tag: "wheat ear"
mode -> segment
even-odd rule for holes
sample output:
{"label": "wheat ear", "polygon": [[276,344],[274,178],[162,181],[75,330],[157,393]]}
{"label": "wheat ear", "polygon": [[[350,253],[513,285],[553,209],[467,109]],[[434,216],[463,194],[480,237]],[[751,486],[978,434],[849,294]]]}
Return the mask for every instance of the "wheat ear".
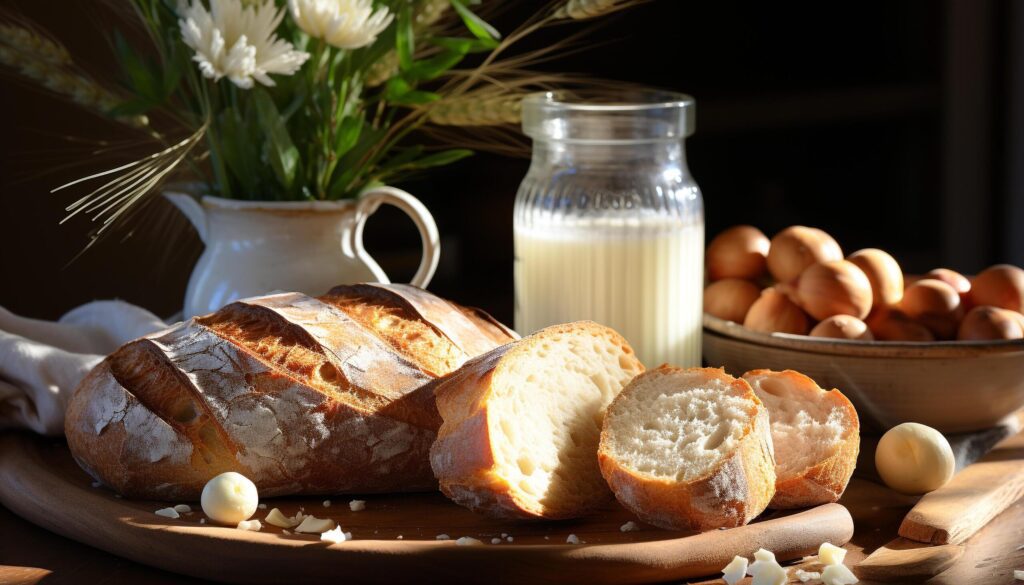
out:
{"label": "wheat ear", "polygon": [[[17,70],[25,78],[81,106],[106,114],[120,102],[117,96],[88,77],[77,71],[66,48],[43,35],[29,28],[0,22],[0,65],[5,65]],[[128,116],[115,118],[134,127],[146,127],[149,120],[144,116]]]}
{"label": "wheat ear", "polygon": [[644,0],[565,0],[564,4],[555,10],[552,16],[556,19],[563,19],[582,20],[599,17],[638,4]]}
{"label": "wheat ear", "polygon": [[426,115],[426,119],[429,123],[448,126],[487,126],[517,124],[521,122],[521,103],[523,95],[500,95],[492,97],[463,97],[447,100],[443,99],[429,106]]}

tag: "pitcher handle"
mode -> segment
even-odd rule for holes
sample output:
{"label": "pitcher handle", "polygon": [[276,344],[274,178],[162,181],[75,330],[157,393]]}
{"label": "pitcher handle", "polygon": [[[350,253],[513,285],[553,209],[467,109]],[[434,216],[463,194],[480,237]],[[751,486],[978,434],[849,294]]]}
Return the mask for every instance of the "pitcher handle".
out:
{"label": "pitcher handle", "polygon": [[189,221],[195,229],[203,243],[207,244],[207,226],[206,213],[202,206],[196,198],[188,194],[177,192],[169,191],[164,193],[164,197],[174,205]]}
{"label": "pitcher handle", "polygon": [[366,220],[384,203],[397,207],[407,214],[416,225],[421,237],[423,252],[418,270],[410,281],[412,285],[422,288],[426,288],[437,269],[440,253],[439,233],[432,215],[418,199],[403,190],[387,186],[383,186],[365,190],[360,196],[356,211],[356,224],[352,234],[352,247],[357,257],[365,262],[370,259],[363,246],[363,231]]}

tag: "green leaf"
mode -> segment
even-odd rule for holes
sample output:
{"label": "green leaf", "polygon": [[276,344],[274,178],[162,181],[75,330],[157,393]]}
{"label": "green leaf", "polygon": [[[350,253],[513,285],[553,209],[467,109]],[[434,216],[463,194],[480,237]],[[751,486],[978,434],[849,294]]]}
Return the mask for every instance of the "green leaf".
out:
{"label": "green leaf", "polygon": [[499,45],[498,41],[493,39],[472,39],[453,37],[434,37],[428,40],[431,43],[442,48],[460,52],[464,54],[491,51]]}
{"label": "green leaf", "polygon": [[335,156],[341,158],[357,144],[364,124],[363,115],[356,117],[347,117],[343,119],[337,131],[337,135],[334,147]]}
{"label": "green leaf", "polygon": [[415,44],[415,38],[412,19],[411,8],[407,3],[400,9],[396,31],[396,42],[397,52],[399,59],[400,70],[404,71],[410,68],[413,62],[413,55]]}
{"label": "green leaf", "polygon": [[466,149],[452,149],[435,153],[416,160],[406,166],[406,168],[419,169],[423,169],[447,165],[473,155],[473,151]]}
{"label": "green leaf", "polygon": [[398,105],[421,105],[433,102],[442,98],[439,94],[432,92],[417,90],[412,90],[401,95],[394,99],[389,100],[390,103]]}
{"label": "green leaf", "polygon": [[263,145],[263,156],[271,166],[284,191],[290,192],[293,186],[299,159],[299,151],[292,142],[283,119],[269,94],[263,88],[252,90],[252,95],[261,127],[265,133],[265,139]]}
{"label": "green leaf", "polygon": [[252,131],[252,127],[232,108],[226,108],[219,116],[219,132],[217,133],[219,150],[224,161],[248,197],[258,197],[259,182],[262,174],[259,162],[258,141],[252,140],[249,135]]}
{"label": "green leaf", "polygon": [[152,101],[142,98],[137,98],[123,102],[112,108],[107,113],[108,115],[116,118],[134,116],[144,114],[156,106]]}
{"label": "green leaf", "polygon": [[128,44],[127,40],[119,32],[115,31],[114,36],[114,46],[119,62],[124,73],[127,86],[138,96],[156,104],[161,102],[165,99],[163,74],[156,71],[148,62],[141,58],[136,50]]}
{"label": "green leaf", "polygon": [[462,0],[449,0],[451,5],[456,11],[469,31],[480,40],[496,40],[501,38],[501,34],[492,26],[468,9]]}
{"label": "green leaf", "polygon": [[436,56],[418,61],[405,71],[404,77],[415,82],[420,82],[432,80],[440,76],[459,63],[465,56],[465,52],[446,50]]}
{"label": "green leaf", "polygon": [[412,86],[406,80],[401,77],[392,77],[387,81],[383,97],[384,101],[396,101],[404,95],[412,90]]}

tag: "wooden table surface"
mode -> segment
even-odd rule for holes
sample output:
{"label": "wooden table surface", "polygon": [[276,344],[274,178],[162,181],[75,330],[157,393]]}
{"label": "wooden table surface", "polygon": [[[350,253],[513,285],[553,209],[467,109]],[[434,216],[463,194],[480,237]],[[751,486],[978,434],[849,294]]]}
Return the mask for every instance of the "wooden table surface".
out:
{"label": "wooden table surface", "polygon": [[[191,585],[208,582],[155,569],[126,560],[51,533],[24,520],[0,505],[0,584],[68,584],[145,583],[159,585]],[[1024,499],[1010,507],[966,543],[965,553],[953,567],[927,583],[933,585],[1015,585],[1022,582],[1013,579],[1013,569],[1024,569]],[[898,495],[879,484],[864,478],[854,478],[841,502],[851,511],[856,527],[855,536],[847,546],[847,565],[854,565],[875,549],[895,538],[900,522],[917,498]],[[721,580],[707,580],[701,584],[721,584]],[[423,575],[421,580],[429,583],[429,575]],[[750,584],[748,579],[740,583]]]}

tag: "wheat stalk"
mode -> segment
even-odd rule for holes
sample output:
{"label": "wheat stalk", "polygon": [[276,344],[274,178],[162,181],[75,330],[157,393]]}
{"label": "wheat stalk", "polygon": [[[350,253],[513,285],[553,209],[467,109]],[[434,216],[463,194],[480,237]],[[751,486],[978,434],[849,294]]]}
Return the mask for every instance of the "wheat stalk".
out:
{"label": "wheat stalk", "polygon": [[93,241],[103,234],[118,218],[132,210],[137,203],[161,184],[190,154],[204,136],[209,124],[205,124],[195,132],[179,142],[146,157],[112,169],[86,176],[53,189],[51,194],[99,178],[113,176],[113,178],[65,208],[68,213],[60,223],[65,223],[80,213],[93,214],[92,222],[102,221],[102,225],[94,234]]}
{"label": "wheat stalk", "polygon": [[[81,106],[105,114],[121,102],[116,95],[76,69],[67,49],[55,41],[30,28],[6,23],[0,23],[0,63],[16,70],[25,78]],[[123,116],[114,119],[138,128],[149,126],[146,116]]]}
{"label": "wheat stalk", "polygon": [[555,19],[585,20],[602,16],[639,4],[642,0],[565,0],[564,4],[555,10],[551,17]]}
{"label": "wheat stalk", "polygon": [[521,120],[521,108],[522,94],[518,95],[500,95],[488,98],[482,98],[475,96],[468,96],[435,102],[427,110],[426,119],[429,123],[448,126],[487,126],[513,124],[518,124]]}

